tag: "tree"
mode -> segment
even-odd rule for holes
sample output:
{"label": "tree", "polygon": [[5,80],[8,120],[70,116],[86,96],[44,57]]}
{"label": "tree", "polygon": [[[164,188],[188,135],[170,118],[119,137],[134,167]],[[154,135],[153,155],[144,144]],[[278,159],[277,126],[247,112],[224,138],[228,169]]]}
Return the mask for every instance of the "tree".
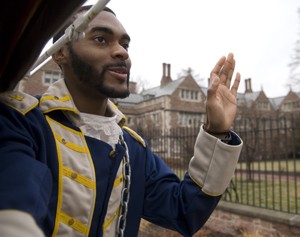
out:
{"label": "tree", "polygon": [[[300,87],[300,39],[298,39],[295,43],[294,53],[292,54],[291,58],[291,62],[288,66],[290,67],[290,75],[289,77],[292,84],[293,85],[298,88]],[[299,18],[300,20],[300,7],[297,12],[298,12]],[[299,35],[300,37],[300,33],[299,31]]]}
{"label": "tree", "polygon": [[150,83],[147,79],[143,78],[142,78],[139,76],[135,78],[136,84],[137,82],[136,91],[137,93],[141,93],[143,91],[147,89],[149,89],[151,84]]}
{"label": "tree", "polygon": [[185,76],[191,75],[199,85],[203,84],[204,78],[202,78],[201,79],[200,74],[195,74],[195,71],[191,68],[190,67],[186,69],[181,69],[183,70],[179,73],[177,75],[178,78],[183,77],[187,77]]}

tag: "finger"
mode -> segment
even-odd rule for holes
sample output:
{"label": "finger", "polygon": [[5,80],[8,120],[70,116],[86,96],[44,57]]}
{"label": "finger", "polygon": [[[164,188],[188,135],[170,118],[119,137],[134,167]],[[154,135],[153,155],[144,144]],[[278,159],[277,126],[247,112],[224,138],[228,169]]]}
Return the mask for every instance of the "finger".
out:
{"label": "finger", "polygon": [[236,62],[234,58],[231,65],[231,68],[229,69],[228,74],[225,85],[229,88],[230,88],[230,86],[231,82],[235,67],[235,64]]}
{"label": "finger", "polygon": [[214,94],[215,94],[218,89],[220,82],[220,78],[218,76],[214,76],[216,77],[211,78],[211,83],[207,93],[209,93],[206,95],[210,96]]}
{"label": "finger", "polygon": [[226,57],[224,56],[222,56],[218,61],[217,63],[211,72],[210,76],[211,74],[210,78],[214,78],[215,76],[220,74],[222,68],[226,60]]}
{"label": "finger", "polygon": [[[234,63],[233,54],[231,53],[229,53],[227,58],[224,64],[222,69],[221,70],[219,76],[222,84],[226,85],[229,88],[231,80],[229,77],[229,73],[231,72],[232,68],[234,68],[233,61]],[[229,82],[228,79],[228,77],[229,78]]]}
{"label": "finger", "polygon": [[236,97],[240,82],[240,77],[241,79],[240,73],[237,73],[236,76],[235,80],[231,88],[231,93]]}

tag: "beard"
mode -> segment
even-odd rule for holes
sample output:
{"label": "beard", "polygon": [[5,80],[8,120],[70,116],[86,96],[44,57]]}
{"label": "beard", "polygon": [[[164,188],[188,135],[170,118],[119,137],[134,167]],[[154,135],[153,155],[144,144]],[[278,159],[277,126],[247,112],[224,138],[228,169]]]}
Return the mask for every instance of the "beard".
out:
{"label": "beard", "polygon": [[[129,90],[129,79],[130,73],[128,69],[127,86],[127,90],[116,90],[113,86],[105,85],[105,74],[109,67],[114,66],[126,66],[125,62],[118,63],[114,64],[105,64],[100,72],[94,67],[87,63],[78,56],[74,51],[71,45],[68,46],[71,61],[71,65],[74,72],[82,83],[87,86],[92,90],[96,90],[100,93],[110,98],[124,98],[128,97],[130,93]],[[97,78],[97,80],[94,79]]]}

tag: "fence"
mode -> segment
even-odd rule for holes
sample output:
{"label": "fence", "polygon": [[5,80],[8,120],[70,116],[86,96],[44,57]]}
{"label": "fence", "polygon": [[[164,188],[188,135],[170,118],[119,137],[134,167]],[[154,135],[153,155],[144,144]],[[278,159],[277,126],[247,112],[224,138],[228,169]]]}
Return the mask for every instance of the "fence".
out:
{"label": "fence", "polygon": [[[243,140],[244,144],[234,176],[227,190],[222,198],[226,201],[284,212],[299,214],[300,201],[300,114],[292,114],[273,118],[246,118],[238,117],[234,124],[233,130],[238,133]],[[176,128],[164,131],[157,129],[149,129],[139,132],[148,142],[153,151],[157,154],[181,177],[183,177],[193,153],[194,144],[200,127],[186,128]]]}

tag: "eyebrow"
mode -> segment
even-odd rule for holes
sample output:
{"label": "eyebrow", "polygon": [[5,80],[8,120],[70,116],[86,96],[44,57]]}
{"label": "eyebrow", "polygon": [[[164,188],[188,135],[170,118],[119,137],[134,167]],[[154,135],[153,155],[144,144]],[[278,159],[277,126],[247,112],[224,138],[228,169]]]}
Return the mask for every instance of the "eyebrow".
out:
{"label": "eyebrow", "polygon": [[[109,34],[113,36],[114,34],[114,33],[110,28],[106,27],[101,27],[97,26],[99,27],[94,27],[89,31],[92,33],[99,32],[103,32]],[[122,40],[126,40],[130,41],[131,40],[129,35],[127,34],[123,34],[121,38]]]}

